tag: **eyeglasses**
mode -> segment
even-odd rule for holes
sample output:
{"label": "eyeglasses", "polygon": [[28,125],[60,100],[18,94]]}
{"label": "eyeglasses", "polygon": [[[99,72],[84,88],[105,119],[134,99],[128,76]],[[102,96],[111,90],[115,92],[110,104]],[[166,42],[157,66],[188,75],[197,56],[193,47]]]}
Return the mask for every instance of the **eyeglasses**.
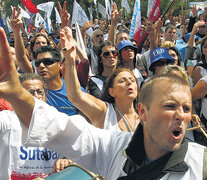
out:
{"label": "eyeglasses", "polygon": [[107,51],[103,52],[103,55],[106,59],[111,53],[113,56],[117,56],[118,55],[118,51],[117,50],[113,50],[111,51]]}
{"label": "eyeglasses", "polygon": [[38,95],[43,96],[45,93],[44,89],[39,89],[33,90],[35,89],[30,89],[28,90],[30,93],[31,94],[34,96],[35,91]]}
{"label": "eyeglasses", "polygon": [[36,60],[35,61],[35,66],[38,67],[39,67],[42,62],[45,66],[54,64],[55,62],[59,62],[59,60],[54,58],[42,58],[44,59]]}
{"label": "eyeglasses", "polygon": [[166,60],[168,61],[157,61],[154,65],[155,67],[158,66],[160,67],[166,65],[173,64],[174,62],[170,60]]}
{"label": "eyeglasses", "polygon": [[95,37],[97,38],[102,37],[103,37],[103,34],[97,34]]}
{"label": "eyeglasses", "polygon": [[126,51],[130,49],[130,50],[134,50],[134,48],[130,46],[127,46],[122,49],[122,50]]}

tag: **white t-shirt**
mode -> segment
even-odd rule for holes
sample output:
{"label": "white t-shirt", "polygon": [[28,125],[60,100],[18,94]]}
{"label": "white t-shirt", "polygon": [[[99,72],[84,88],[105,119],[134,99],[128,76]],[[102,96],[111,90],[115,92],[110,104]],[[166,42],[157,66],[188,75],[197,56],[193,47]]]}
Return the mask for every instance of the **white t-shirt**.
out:
{"label": "white t-shirt", "polygon": [[[10,179],[15,180],[28,180],[36,178],[48,173],[52,171],[52,167],[54,163],[55,163],[59,156],[57,153],[46,148],[40,147],[23,147],[22,142],[23,141],[22,137],[27,134],[27,129],[24,125],[18,118],[14,111],[5,110],[0,112],[0,166],[1,164],[0,173],[0,180],[6,180]],[[49,160],[46,161],[43,152],[46,152]]]}

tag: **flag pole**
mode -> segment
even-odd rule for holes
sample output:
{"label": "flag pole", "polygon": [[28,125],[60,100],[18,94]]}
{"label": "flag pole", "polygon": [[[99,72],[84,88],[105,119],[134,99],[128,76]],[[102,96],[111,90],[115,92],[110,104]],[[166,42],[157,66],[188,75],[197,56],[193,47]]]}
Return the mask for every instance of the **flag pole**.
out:
{"label": "flag pole", "polygon": [[167,14],[170,9],[174,4],[176,0],[173,0],[165,12],[161,17],[162,20],[166,14]]}

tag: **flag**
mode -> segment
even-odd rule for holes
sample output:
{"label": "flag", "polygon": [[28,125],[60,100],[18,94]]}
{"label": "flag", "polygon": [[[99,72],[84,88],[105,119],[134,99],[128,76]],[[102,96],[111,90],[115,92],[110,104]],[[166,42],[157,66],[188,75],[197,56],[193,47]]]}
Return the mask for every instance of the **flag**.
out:
{"label": "flag", "polygon": [[136,0],[135,2],[133,14],[132,19],[131,26],[129,34],[130,38],[134,38],[133,37],[136,31],[137,33],[138,29],[141,29],[141,13],[140,4],[140,0]]}
{"label": "flag", "polygon": [[105,7],[106,11],[107,16],[108,14],[108,19],[110,19],[111,12],[112,8],[112,5],[110,1],[109,0],[105,0],[105,5],[106,9]]}
{"label": "flag", "polygon": [[98,12],[103,16],[101,17],[105,19],[106,17],[106,9],[103,5],[98,2]]}
{"label": "flag", "polygon": [[21,10],[20,18],[24,17],[25,18],[30,19],[30,15],[22,8],[18,5],[18,6]]}
{"label": "flag", "polygon": [[160,0],[149,0],[148,3],[148,12],[147,14],[149,15],[147,15],[149,19],[153,20],[155,22],[157,21],[161,13],[160,8]]}
{"label": "flag", "polygon": [[43,27],[46,28],[46,22],[45,21],[39,13],[37,13],[35,19],[35,25],[34,23],[35,27],[40,27],[40,24],[43,24]]}
{"label": "flag", "polygon": [[85,22],[89,21],[89,20],[86,14],[82,8],[76,1],[77,0],[74,0],[74,3],[72,17],[72,23],[70,24],[75,24],[74,21],[76,20],[79,25],[82,26],[86,23]]}
{"label": "flag", "polygon": [[90,16],[90,20],[93,20],[92,10],[93,9],[89,8],[88,9]]}
{"label": "flag", "polygon": [[50,15],[51,17],[52,9],[53,11],[54,2],[45,2],[47,3],[42,3],[38,5],[37,4],[37,9],[44,11],[46,14],[46,18],[47,28],[48,32],[51,32],[52,25]]}
{"label": "flag", "polygon": [[21,0],[24,6],[27,8],[30,13],[38,13],[39,11],[36,7],[31,0]]}
{"label": "flag", "polygon": [[9,32],[12,32],[13,31],[10,25],[10,20],[8,16],[6,19],[6,25],[8,29]]}
{"label": "flag", "polygon": [[61,18],[59,13],[56,7],[55,6],[55,11],[56,19],[56,23],[60,23],[59,24],[61,23]]}
{"label": "flag", "polygon": [[128,0],[122,0],[121,2],[121,6],[125,8],[126,8],[128,14],[129,12],[130,14],[130,7],[128,3]]}
{"label": "flag", "polygon": [[0,28],[1,26],[4,30],[5,28],[4,23],[2,18],[1,15],[1,10],[0,13]]}
{"label": "flag", "polygon": [[84,43],[80,29],[78,24],[76,20],[74,20],[75,24],[76,34],[76,39],[78,44],[84,52],[86,52]]}

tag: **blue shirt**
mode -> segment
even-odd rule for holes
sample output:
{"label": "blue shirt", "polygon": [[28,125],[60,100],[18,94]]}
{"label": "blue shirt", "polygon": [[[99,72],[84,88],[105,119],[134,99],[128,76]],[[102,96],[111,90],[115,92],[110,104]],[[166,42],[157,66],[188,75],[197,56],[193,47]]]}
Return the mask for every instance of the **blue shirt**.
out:
{"label": "blue shirt", "polygon": [[[69,101],[67,96],[66,87],[64,79],[62,79],[63,83],[63,85],[61,89],[57,90],[48,90],[47,97],[47,103],[52,106],[54,106],[57,110],[66,114],[70,116],[71,115],[78,114],[79,112],[79,110]],[[82,91],[86,92],[84,88],[80,88],[82,89]]]}

